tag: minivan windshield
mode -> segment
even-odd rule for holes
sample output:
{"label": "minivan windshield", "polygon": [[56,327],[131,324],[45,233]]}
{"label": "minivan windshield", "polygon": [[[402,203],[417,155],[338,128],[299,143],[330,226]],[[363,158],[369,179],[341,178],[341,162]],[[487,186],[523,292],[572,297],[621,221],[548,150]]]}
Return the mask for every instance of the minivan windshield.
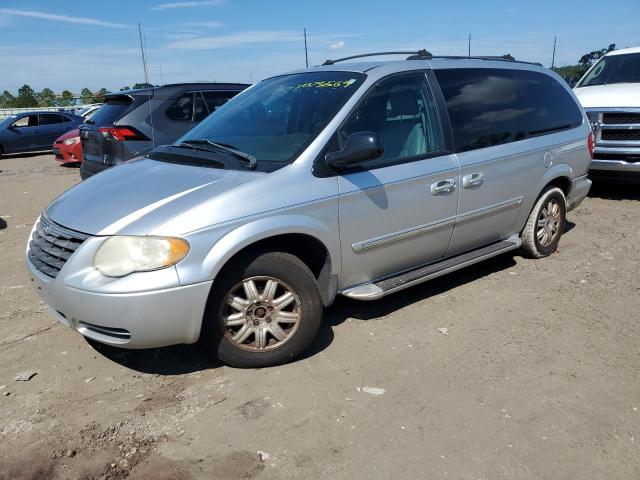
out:
{"label": "minivan windshield", "polygon": [[293,162],[302,151],[311,143],[362,83],[366,76],[360,73],[333,71],[321,72],[308,72],[271,78],[263,81],[230,100],[176,142],[176,144],[207,140],[255,157],[259,170],[270,171]]}
{"label": "minivan windshield", "polygon": [[629,54],[609,55],[600,59],[589,73],[576,87],[584,87],[598,85],[621,83],[640,83],[640,53],[633,53]]}

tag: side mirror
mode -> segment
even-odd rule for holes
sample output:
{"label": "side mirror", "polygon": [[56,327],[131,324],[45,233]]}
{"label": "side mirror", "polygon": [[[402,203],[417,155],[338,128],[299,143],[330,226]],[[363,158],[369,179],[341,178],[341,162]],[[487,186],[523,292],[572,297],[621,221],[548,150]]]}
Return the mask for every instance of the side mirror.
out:
{"label": "side mirror", "polygon": [[372,132],[357,132],[350,135],[347,139],[344,146],[341,150],[329,152],[325,155],[325,162],[331,167],[338,168],[344,168],[362,162],[380,157],[385,152],[378,135]]}

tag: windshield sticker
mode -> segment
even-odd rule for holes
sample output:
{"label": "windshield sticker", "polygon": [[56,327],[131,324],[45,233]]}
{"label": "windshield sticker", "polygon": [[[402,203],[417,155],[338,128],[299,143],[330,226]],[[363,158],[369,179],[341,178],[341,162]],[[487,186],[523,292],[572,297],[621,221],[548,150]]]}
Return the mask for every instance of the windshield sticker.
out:
{"label": "windshield sticker", "polygon": [[323,81],[307,82],[299,84],[293,88],[295,90],[307,88],[331,88],[348,87],[355,83],[357,79],[347,79],[349,80],[337,81]]}

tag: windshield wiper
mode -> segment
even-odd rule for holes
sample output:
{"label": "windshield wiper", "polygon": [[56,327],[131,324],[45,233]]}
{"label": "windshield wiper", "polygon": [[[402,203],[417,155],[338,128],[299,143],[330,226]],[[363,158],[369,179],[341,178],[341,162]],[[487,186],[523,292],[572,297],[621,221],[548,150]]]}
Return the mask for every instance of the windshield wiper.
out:
{"label": "windshield wiper", "polygon": [[[207,139],[192,139],[181,142],[178,146],[188,146],[192,148],[196,148],[195,145],[209,145],[219,150],[222,150],[231,154],[248,162],[248,168],[252,170],[256,168],[257,164],[256,158],[252,155],[241,151],[230,145],[222,143],[218,143]],[[210,151],[212,149],[206,149]]]}

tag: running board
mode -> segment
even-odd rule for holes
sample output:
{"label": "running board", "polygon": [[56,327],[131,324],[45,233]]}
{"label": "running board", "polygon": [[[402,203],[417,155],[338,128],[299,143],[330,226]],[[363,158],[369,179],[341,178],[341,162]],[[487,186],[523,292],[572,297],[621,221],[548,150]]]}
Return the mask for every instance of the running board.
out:
{"label": "running board", "polygon": [[367,283],[346,289],[339,293],[350,298],[367,301],[376,300],[390,294],[474,264],[520,247],[522,242],[518,235],[514,235],[508,239],[489,245],[485,247],[412,270],[406,272],[399,275],[374,282]]}

